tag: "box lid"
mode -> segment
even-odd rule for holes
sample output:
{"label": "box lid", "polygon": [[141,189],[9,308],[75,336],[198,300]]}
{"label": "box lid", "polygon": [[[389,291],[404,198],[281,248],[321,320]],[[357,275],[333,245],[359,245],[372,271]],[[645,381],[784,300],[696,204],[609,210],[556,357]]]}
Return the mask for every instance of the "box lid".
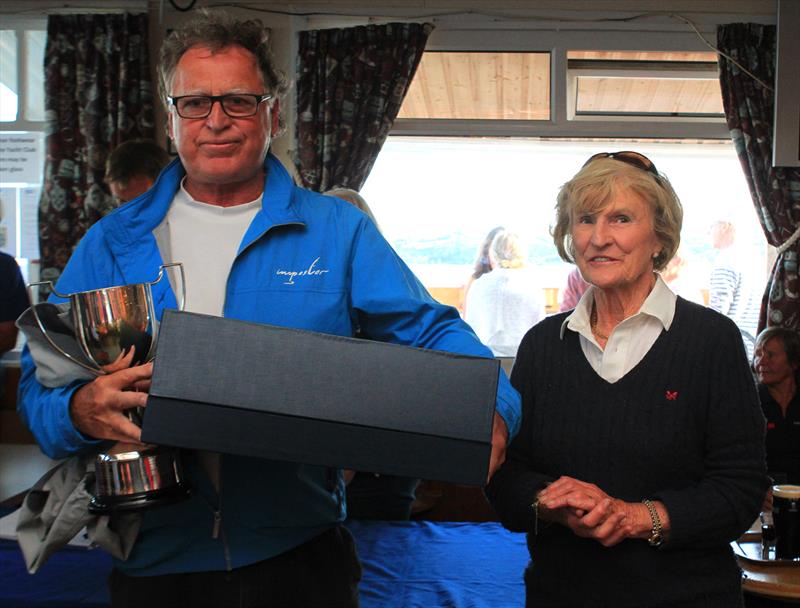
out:
{"label": "box lid", "polygon": [[490,443],[499,366],[496,360],[344,337],[166,309],[159,331],[158,347],[150,395],[342,423]]}

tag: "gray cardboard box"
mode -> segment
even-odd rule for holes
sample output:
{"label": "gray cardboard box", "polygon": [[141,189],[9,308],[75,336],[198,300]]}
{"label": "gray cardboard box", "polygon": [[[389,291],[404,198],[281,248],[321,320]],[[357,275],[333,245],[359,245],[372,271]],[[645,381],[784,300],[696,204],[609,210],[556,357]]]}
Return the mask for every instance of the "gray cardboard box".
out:
{"label": "gray cardboard box", "polygon": [[142,430],[142,441],[158,444],[468,484],[483,485],[487,477],[499,363],[493,360],[182,312],[166,310],[162,319],[154,372]]}

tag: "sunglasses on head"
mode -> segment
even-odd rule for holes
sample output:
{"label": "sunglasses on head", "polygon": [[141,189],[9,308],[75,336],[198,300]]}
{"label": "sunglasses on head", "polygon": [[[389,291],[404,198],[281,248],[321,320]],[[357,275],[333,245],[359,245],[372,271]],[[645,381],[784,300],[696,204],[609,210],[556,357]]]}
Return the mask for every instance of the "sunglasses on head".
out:
{"label": "sunglasses on head", "polygon": [[657,178],[661,177],[654,164],[649,158],[637,152],[631,151],[620,151],[618,152],[604,152],[598,153],[592,156],[584,163],[583,167],[585,167],[594,161],[601,158],[609,158],[622,162],[653,174]]}

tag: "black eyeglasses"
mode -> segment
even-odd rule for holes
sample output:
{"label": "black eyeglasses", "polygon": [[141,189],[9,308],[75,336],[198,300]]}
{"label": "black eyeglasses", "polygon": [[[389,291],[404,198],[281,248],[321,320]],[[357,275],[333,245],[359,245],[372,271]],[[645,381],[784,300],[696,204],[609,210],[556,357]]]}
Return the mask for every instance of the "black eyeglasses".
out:
{"label": "black eyeglasses", "polygon": [[661,177],[653,162],[645,156],[635,151],[621,151],[617,152],[604,152],[598,153],[592,156],[584,163],[583,167],[585,167],[594,161],[601,158],[609,158],[620,161],[643,170],[651,173],[657,178]]}
{"label": "black eyeglasses", "polygon": [[271,100],[273,96],[269,94],[234,93],[215,96],[194,95],[176,96],[168,96],[169,104],[173,106],[180,117],[190,119],[198,119],[205,118],[210,115],[214,103],[219,101],[224,112],[231,118],[242,118],[254,116],[257,112],[259,106],[262,102]]}

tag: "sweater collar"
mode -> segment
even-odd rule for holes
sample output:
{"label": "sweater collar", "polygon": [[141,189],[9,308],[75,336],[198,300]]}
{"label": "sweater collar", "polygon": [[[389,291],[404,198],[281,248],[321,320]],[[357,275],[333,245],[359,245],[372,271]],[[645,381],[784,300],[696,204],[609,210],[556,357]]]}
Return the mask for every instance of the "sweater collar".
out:
{"label": "sweater collar", "polygon": [[[676,302],[676,296],[668,287],[661,277],[657,275],[655,285],[635,316],[641,314],[648,315],[659,320],[665,330],[669,330],[674,319]],[[566,329],[576,332],[591,340],[592,333],[590,322],[590,314],[593,303],[595,286],[591,286],[583,295],[572,313],[565,318],[561,325],[559,338],[564,339]]]}

